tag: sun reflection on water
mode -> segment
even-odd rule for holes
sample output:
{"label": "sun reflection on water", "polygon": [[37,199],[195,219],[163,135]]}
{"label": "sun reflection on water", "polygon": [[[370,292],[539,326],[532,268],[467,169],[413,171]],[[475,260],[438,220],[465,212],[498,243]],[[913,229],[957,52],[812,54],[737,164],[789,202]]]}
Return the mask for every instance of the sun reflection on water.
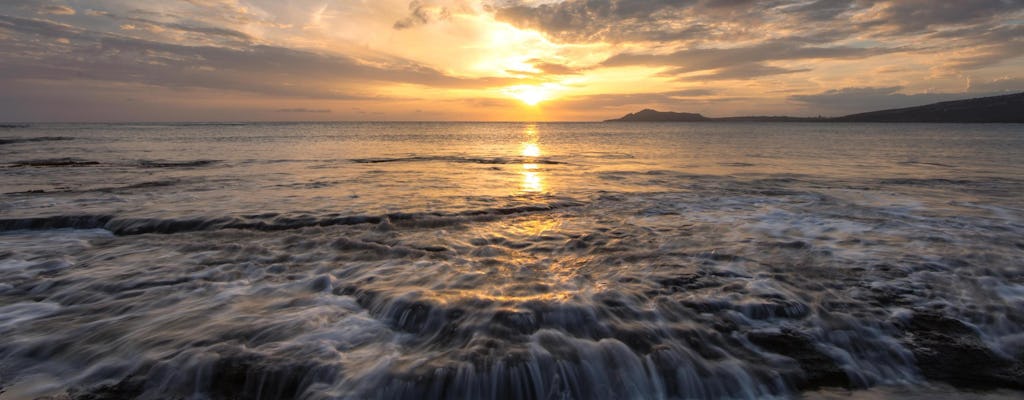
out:
{"label": "sun reflection on water", "polygon": [[529,124],[524,129],[523,134],[525,139],[521,146],[521,150],[520,154],[524,159],[522,166],[522,172],[521,191],[529,193],[537,193],[546,191],[544,181],[539,164],[531,162],[536,158],[542,156],[543,153],[538,143],[539,133],[536,124]]}
{"label": "sun reflection on water", "polygon": [[530,143],[528,142],[523,144],[522,155],[524,157],[538,157],[541,155],[541,151],[537,143]]}

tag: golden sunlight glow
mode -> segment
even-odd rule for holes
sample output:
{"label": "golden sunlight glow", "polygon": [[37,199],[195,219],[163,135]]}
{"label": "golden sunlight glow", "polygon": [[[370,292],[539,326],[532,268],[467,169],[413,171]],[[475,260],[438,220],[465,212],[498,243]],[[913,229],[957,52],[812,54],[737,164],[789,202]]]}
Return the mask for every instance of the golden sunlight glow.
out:
{"label": "golden sunlight glow", "polygon": [[534,106],[541,102],[552,98],[557,85],[549,84],[543,84],[541,85],[521,85],[504,88],[503,92],[509,96],[519,100],[528,105]]}

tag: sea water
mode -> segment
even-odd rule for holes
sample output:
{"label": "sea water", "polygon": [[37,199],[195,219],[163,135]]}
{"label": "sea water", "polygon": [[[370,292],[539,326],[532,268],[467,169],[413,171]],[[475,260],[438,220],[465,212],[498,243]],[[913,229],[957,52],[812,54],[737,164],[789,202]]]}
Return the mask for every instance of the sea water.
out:
{"label": "sea water", "polygon": [[257,123],[249,124],[71,124],[0,128],[0,398],[367,399],[492,399],[783,398],[807,396],[928,397],[958,388],[980,396],[1019,396],[1024,374],[1024,129],[1023,125],[742,123]]}

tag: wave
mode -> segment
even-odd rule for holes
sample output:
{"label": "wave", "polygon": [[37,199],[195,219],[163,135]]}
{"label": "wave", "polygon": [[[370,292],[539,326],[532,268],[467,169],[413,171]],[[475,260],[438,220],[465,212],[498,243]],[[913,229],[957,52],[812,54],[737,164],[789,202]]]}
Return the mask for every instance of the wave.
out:
{"label": "wave", "polygon": [[122,128],[147,128],[170,127],[221,127],[244,126],[252,125],[251,123],[239,122],[170,122],[168,123],[117,123],[99,124],[99,126],[106,126]]}
{"label": "wave", "polygon": [[887,179],[882,179],[878,182],[882,184],[901,185],[925,186],[948,185],[966,185],[975,184],[975,181],[963,179],[928,178],[891,178]]}
{"label": "wave", "polygon": [[[60,141],[75,140],[71,137],[65,137],[57,136],[55,137],[47,137],[25,138],[0,138],[0,145],[12,144],[21,143],[42,142],[49,141]],[[0,125],[0,128],[10,128],[27,127],[27,126]]]}
{"label": "wave", "polygon": [[549,211],[583,204],[569,199],[549,203],[468,210],[449,213],[391,213],[379,215],[345,215],[329,214],[321,217],[306,214],[282,215],[273,213],[257,215],[185,218],[142,218],[120,217],[113,215],[69,215],[0,219],[0,231],[70,229],[104,229],[121,236],[147,234],[166,234],[233,229],[270,232],[315,227],[368,224],[394,224],[403,226],[432,227],[453,225],[465,222],[487,220],[509,215]]}
{"label": "wave", "polygon": [[137,165],[144,168],[181,168],[200,167],[213,165],[222,162],[219,160],[207,160],[178,161],[165,161],[143,160],[138,160]]}
{"label": "wave", "polygon": [[927,162],[912,160],[905,161],[897,162],[897,164],[902,165],[916,165],[936,167],[954,168],[958,167],[955,165],[933,162]]}
{"label": "wave", "polygon": [[8,164],[9,167],[74,167],[99,165],[100,162],[88,160],[84,160],[75,158],[54,158],[52,159],[42,159],[18,161]]}
{"label": "wave", "polygon": [[8,167],[71,167],[94,166],[130,166],[142,168],[188,168],[203,167],[218,164],[222,160],[211,160],[203,159],[199,160],[177,161],[153,160],[138,160],[128,163],[106,163],[98,161],[67,157],[57,158],[26,160],[12,162],[7,164]]}

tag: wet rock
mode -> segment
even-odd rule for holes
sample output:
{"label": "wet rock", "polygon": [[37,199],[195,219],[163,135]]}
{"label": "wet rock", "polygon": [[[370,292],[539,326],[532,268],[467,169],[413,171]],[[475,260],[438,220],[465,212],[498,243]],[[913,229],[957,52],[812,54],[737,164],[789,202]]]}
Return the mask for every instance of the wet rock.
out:
{"label": "wet rock", "polygon": [[270,363],[255,354],[240,353],[220,358],[213,366],[211,394],[220,399],[270,398],[285,399],[292,399],[299,395],[303,383],[310,371],[309,365],[295,365]]}
{"label": "wet rock", "polygon": [[[143,394],[145,381],[135,376],[129,376],[115,384],[103,385],[83,391],[69,391],[69,397],[74,400],[115,400],[137,398]],[[0,390],[1,395],[3,390]]]}
{"label": "wet rock", "polygon": [[776,247],[787,249],[791,249],[798,250],[807,249],[811,247],[808,243],[801,241],[792,241],[790,242],[780,242],[775,244]]}
{"label": "wet rock", "polygon": [[686,274],[677,276],[658,279],[657,282],[662,286],[670,293],[689,291],[718,286],[721,284],[719,280],[704,274]]}
{"label": "wet rock", "polygon": [[443,252],[450,251],[450,249],[446,247],[437,245],[430,245],[432,246],[427,246],[420,248],[423,250],[429,252]]}
{"label": "wet rock", "polygon": [[790,383],[800,390],[805,390],[823,387],[851,387],[851,382],[848,376],[833,359],[815,347],[811,337],[802,333],[787,329],[778,332],[766,331],[757,331],[748,333],[748,340],[765,350],[785,356],[795,360],[799,365],[800,371],[789,372],[780,370]]}
{"label": "wet rock", "polygon": [[1005,358],[997,354],[983,343],[975,330],[961,321],[932,312],[916,312],[906,324],[904,342],[911,350],[923,375],[928,379],[943,381],[958,387],[981,389],[998,388],[1024,389],[1024,362]]}
{"label": "wet rock", "polygon": [[324,292],[331,291],[334,285],[334,279],[329,275],[321,275],[312,280],[309,286],[310,290],[316,292]]}
{"label": "wet rock", "polygon": [[53,159],[45,159],[20,161],[9,164],[14,167],[72,167],[98,165],[101,163],[94,161],[77,159],[73,158],[57,158]]}
{"label": "wet rock", "polygon": [[539,322],[534,313],[528,310],[510,309],[504,309],[496,312],[492,318],[492,322],[498,325],[520,334],[530,334],[537,331],[540,327]]}
{"label": "wet rock", "polygon": [[724,253],[720,253],[716,251],[711,251],[697,254],[696,253],[696,257],[719,262],[732,262],[744,260],[743,257],[731,254]]}
{"label": "wet rock", "polygon": [[662,335],[655,331],[647,327],[632,325],[627,326],[614,326],[610,327],[611,333],[613,337],[626,345],[634,351],[643,354],[649,353],[658,345],[662,342]]}
{"label": "wet rock", "polygon": [[434,307],[429,303],[422,301],[410,301],[403,299],[396,299],[390,306],[387,314],[392,323],[396,328],[409,333],[421,333],[428,327]]}
{"label": "wet rock", "polygon": [[700,313],[714,313],[731,308],[731,304],[728,301],[709,298],[702,299],[696,298],[694,299],[684,300],[680,302],[681,305],[694,310]]}
{"label": "wet rock", "polygon": [[540,301],[529,301],[522,304],[521,307],[532,311],[538,318],[541,327],[557,329],[578,336],[595,338],[607,336],[594,309],[586,306],[564,303],[555,303]]}
{"label": "wet rock", "polygon": [[737,307],[739,311],[748,317],[754,319],[762,320],[774,318],[779,318],[800,319],[806,317],[810,314],[810,309],[806,304],[796,301],[788,300],[773,301],[741,304]]}

